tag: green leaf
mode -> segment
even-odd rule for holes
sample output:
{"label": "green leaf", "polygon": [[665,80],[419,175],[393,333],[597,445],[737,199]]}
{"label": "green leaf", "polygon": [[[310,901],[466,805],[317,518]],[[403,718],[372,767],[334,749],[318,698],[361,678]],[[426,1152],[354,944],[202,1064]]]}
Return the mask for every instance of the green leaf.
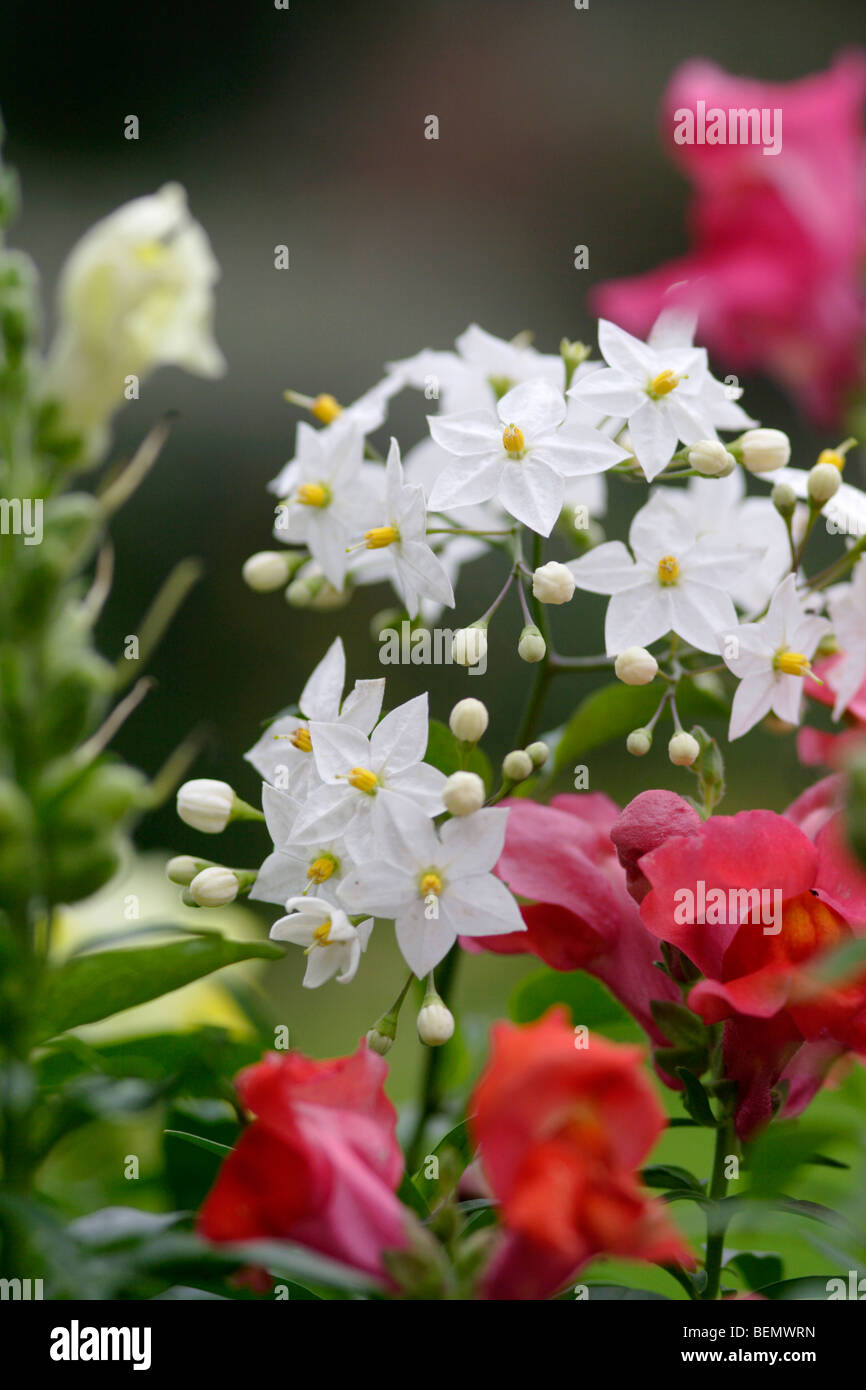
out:
{"label": "green leaf", "polygon": [[815,1275],[791,1279],[764,1286],[760,1291],[765,1298],[774,1301],[827,1301],[827,1291],[828,1275]]}
{"label": "green leaf", "polygon": [[203,1149],[222,1158],[232,1152],[231,1147],[207,1138],[182,1131],[171,1129],[163,1130],[165,1136],[176,1138]]}
{"label": "green leaf", "polygon": [[[438,1143],[419,1170],[413,1175],[412,1180],[424,1203],[428,1212],[444,1200],[455,1187],[472,1156],[471,1140],[468,1120],[464,1120],[447,1133]],[[436,1158],[438,1166],[438,1176],[425,1177],[425,1170],[431,1158]]]}
{"label": "green leaf", "polygon": [[36,1010],[36,1040],[45,1040],[69,1029],[97,1021],[171,992],[226,966],[250,959],[280,959],[284,953],[281,948],[269,942],[228,940],[217,933],[206,933],[198,937],[157,947],[135,948],[107,951],[73,959],[47,972]]}
{"label": "green leaf", "polygon": [[685,1067],[677,1067],[677,1074],[683,1082],[685,1090],[682,1097],[685,1108],[690,1117],[703,1127],[717,1128],[717,1122],[714,1116],[706,1093],[699,1079]]}
{"label": "green leaf", "polygon": [[655,1164],[644,1168],[641,1172],[641,1178],[645,1186],[655,1189],[676,1189],[691,1190],[699,1192],[703,1195],[703,1186],[694,1174],[683,1168],[675,1165],[665,1164]]}
{"label": "green leaf", "polygon": [[[593,749],[613,739],[626,737],[633,729],[645,726],[658,707],[664,692],[656,682],[646,686],[629,686],[616,682],[594,691],[583,700],[567,724],[555,751],[554,772],[559,772]],[[696,689],[692,683],[686,683],[677,701],[681,718],[687,723],[725,713],[724,703],[706,691]]]}
{"label": "green leaf", "polygon": [[727,1267],[733,1267],[742,1277],[748,1289],[752,1291],[762,1290],[767,1285],[775,1285],[781,1281],[783,1273],[783,1262],[776,1254],[760,1255],[742,1251],[728,1261]]}
{"label": "green leaf", "polygon": [[587,1284],[589,1301],[672,1301],[663,1294],[611,1284]]}
{"label": "green leaf", "polygon": [[464,756],[464,746],[453,735],[448,725],[436,720],[430,719],[429,724],[428,742],[424,760],[449,776],[460,769],[474,772],[480,776],[489,793],[492,785],[492,771],[490,762],[483,750],[477,745]]}
{"label": "green leaf", "polygon": [[565,1004],[570,1011],[573,1022],[601,1032],[617,1041],[644,1041],[644,1035],[627,1011],[600,981],[582,971],[564,972],[545,969],[531,975],[516,986],[509,1004],[510,1017],[517,1023],[534,1022],[555,1004]]}
{"label": "green leaf", "polygon": [[825,985],[836,985],[848,983],[861,972],[866,964],[866,937],[848,942],[826,954],[808,970],[811,978]]}
{"label": "green leaf", "polygon": [[704,1047],[707,1041],[707,1029],[703,1021],[686,1006],[667,1000],[652,1000],[650,1006],[652,1015],[660,1030],[671,1044],[687,1047]]}

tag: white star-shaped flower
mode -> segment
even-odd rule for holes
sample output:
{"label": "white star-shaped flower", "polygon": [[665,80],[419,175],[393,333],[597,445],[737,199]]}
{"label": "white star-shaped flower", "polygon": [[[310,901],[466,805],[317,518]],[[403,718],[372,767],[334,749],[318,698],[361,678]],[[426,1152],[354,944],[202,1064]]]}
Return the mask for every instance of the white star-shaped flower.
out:
{"label": "white star-shaped flower", "polygon": [[405,484],[397,439],[392,438],[386,468],[386,486],[381,522],[366,532],[365,539],[367,550],[386,551],[393,568],[393,583],[405,606],[410,618],[416,617],[422,596],[449,607],[454,607],[454,594],[448,574],[426,540],[427,516],[422,487]]}
{"label": "white star-shaped flower", "polygon": [[709,409],[702,396],[709,376],[705,349],[669,344],[666,335],[660,333],[660,347],[642,342],[607,320],[599,320],[599,347],[608,367],[584,375],[571,386],[569,395],[575,402],[627,420],[630,440],[636,457],[648,480],[652,481],[669,463],[680,439],[685,445],[716,436]]}
{"label": "white star-shaped flower", "polygon": [[348,983],[354,978],[373,927],[373,919],[367,919],[354,927],[343,910],[320,898],[294,897],[286,902],[288,915],[275,922],[269,934],[272,938],[305,947],[307,963],[303,984],[305,988],[316,988],[336,975],[338,983]]}
{"label": "white star-shaped flower", "polygon": [[442,510],[483,502],[495,497],[510,515],[541,535],[549,535],[562,507],[566,478],[603,471],[628,457],[628,453],[597,431],[567,419],[568,405],[561,393],[541,379],[517,385],[498,402],[496,408],[428,418],[432,439],[455,458],[435,480],[429,500],[430,510]]}
{"label": "white star-shaped flower", "polygon": [[292,829],[297,844],[342,837],[356,861],[369,856],[384,805],[393,799],[403,808],[409,800],[420,807],[430,817],[444,811],[441,793],[446,779],[443,773],[423,761],[428,739],[428,701],[426,692],[389,712],[368,738],[358,729],[343,723],[312,723],[310,730],[317,771],[323,784],[307,798]]}
{"label": "white star-shaped flower", "polygon": [[262,793],[262,804],[268,830],[274,845],[273,851],[264,861],[249,895],[251,899],[283,905],[289,898],[313,895],[336,904],[337,891],[342,877],[353,863],[342,841],[338,839],[300,846],[295,844],[292,832],[300,804],[283,792],[265,784]]}
{"label": "white star-shaped flower", "polygon": [[719,649],[728,667],[740,680],[733,700],[729,732],[730,740],[740,737],[772,711],[785,723],[799,723],[804,676],[810,671],[810,660],[823,637],[830,631],[830,624],[824,619],[807,612],[797,591],[795,576],[790,574],[775,592],[765,617],[754,623],[741,625],[719,633]]}
{"label": "white star-shaped flower", "polygon": [[838,719],[866,679],[866,558],[861,558],[856,565],[850,584],[838,588],[830,595],[829,608],[834,634],[844,651],[843,659],[833,668],[831,682],[836,697],[833,712],[834,719]]}
{"label": "white star-shaped flower", "polygon": [[443,959],[459,935],[484,936],[526,930],[516,902],[506,886],[491,873],[503,849],[508,812],[504,809],[483,810],[445,823],[438,834],[432,822],[416,806],[402,807],[393,803],[386,807],[378,828],[379,857],[350,871],[340,889],[340,899],[350,911],[366,912],[394,920],[398,944],[407,963],[417,976],[424,977]]}
{"label": "white star-shaped flower", "polygon": [[[851,484],[843,481],[838,491],[823,507],[822,514],[829,533],[850,538],[852,542],[866,534],[866,492]],[[799,499],[808,500],[808,479],[810,470],[787,467],[775,472],[756,475],[759,481],[773,486],[778,482],[785,482],[791,485]]]}
{"label": "white star-shaped flower", "polygon": [[305,544],[329,581],[337,590],[342,588],[348,566],[347,551],[351,537],[364,527],[375,513],[382,491],[383,473],[381,467],[363,463],[363,437],[355,425],[342,426],[339,421],[325,430],[315,430],[303,421],[298,425],[295,457],[278,479],[282,504],[278,509],[274,533],[278,540],[294,544]]}
{"label": "white star-shaped flower", "polygon": [[[743,393],[741,388],[730,381],[720,382],[708,371],[701,378],[699,395],[701,408],[712,425],[717,430],[741,432],[756,426],[758,422],[750,417],[738,403]],[[647,341],[650,347],[662,353],[672,348],[693,349],[698,317],[696,312],[672,307],[662,310],[649,333]]]}
{"label": "white star-shaped flower", "polygon": [[[785,523],[768,497],[747,497],[743,470],[738,469],[725,477],[713,479],[692,478],[685,489],[668,488],[664,496],[694,529],[697,542],[708,540],[743,550],[743,562],[732,576],[729,590],[734,601],[747,612],[756,613],[764,608],[791,565],[791,550]],[[755,561],[763,550],[763,559]]]}
{"label": "white star-shaped flower", "polygon": [[565,383],[565,368],[562,356],[542,354],[522,338],[510,341],[497,338],[473,323],[456,341],[456,352],[424,350],[413,357],[387,365],[387,371],[396,377],[400,384],[429,392],[434,389],[437,395],[427,398],[440,399],[442,411],[450,413],[481,408],[494,408],[497,400],[515,386],[527,380],[544,379],[562,395]]}
{"label": "white star-shaped flower", "polygon": [[266,782],[291,791],[294,798],[300,800],[319,780],[312,755],[311,721],[346,724],[365,734],[370,733],[379,717],[385,688],[385,678],[357,681],[343,702],[342,695],[345,682],[346,664],[342,640],[337,637],[304,686],[299,699],[300,714],[280,716],[272,722],[245,756]]}
{"label": "white star-shaped flower", "polygon": [[683,514],[663,493],[657,493],[633,518],[628,539],[634,557],[620,540],[604,543],[568,565],[579,589],[612,596],[606,612],[605,637],[607,654],[617,654],[631,646],[646,646],[672,631],[701,651],[717,652],[717,634],[736,625],[736,615],[730,592],[743,564],[763,553],[735,544],[697,538],[694,518]]}

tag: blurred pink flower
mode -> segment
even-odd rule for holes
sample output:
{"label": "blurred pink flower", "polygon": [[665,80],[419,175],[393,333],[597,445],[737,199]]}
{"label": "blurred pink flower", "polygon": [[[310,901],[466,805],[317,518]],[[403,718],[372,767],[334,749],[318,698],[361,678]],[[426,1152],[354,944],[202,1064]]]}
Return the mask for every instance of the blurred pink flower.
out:
{"label": "blurred pink flower", "polygon": [[[762,370],[778,380],[816,423],[827,426],[840,418],[846,397],[862,378],[866,317],[863,272],[866,249],[866,138],[862,121],[866,87],[866,55],[853,51],[839,56],[827,71],[783,85],[733,77],[709,62],[693,59],[675,72],[662,101],[662,127],[675,159],[694,184],[689,219],[692,251],[642,276],[605,283],[594,292],[593,309],[637,335],[646,332],[663,306],[675,300],[698,310],[701,341],[735,371]],[[676,112],[697,110],[697,102],[726,111],[748,109],[781,111],[781,150],[765,155],[761,143],[675,144]]]}

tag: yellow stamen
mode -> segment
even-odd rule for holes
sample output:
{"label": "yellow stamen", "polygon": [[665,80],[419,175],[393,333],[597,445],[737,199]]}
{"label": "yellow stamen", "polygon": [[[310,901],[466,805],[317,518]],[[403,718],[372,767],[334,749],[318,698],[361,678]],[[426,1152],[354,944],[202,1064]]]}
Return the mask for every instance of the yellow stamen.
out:
{"label": "yellow stamen", "polygon": [[310,945],[305,950],[305,955],[309,955],[316,946],[325,946],[331,944],[328,939],[332,924],[331,919],[327,919],[322,923],[314,928],[312,933],[313,939]]}
{"label": "yellow stamen", "polygon": [[430,895],[438,896],[442,892],[443,886],[442,880],[438,873],[431,871],[424,874],[420,883],[421,894],[425,898]]}
{"label": "yellow stamen", "polygon": [[515,455],[519,455],[525,450],[525,438],[521,428],[512,422],[506,428],[502,436],[502,442],[504,447],[509,454]]}
{"label": "yellow stamen", "polygon": [[304,483],[298,487],[296,495],[297,500],[306,506],[321,508],[327,505],[330,500],[330,492],[326,486],[316,483]]}
{"label": "yellow stamen", "polygon": [[362,767],[354,767],[350,772],[347,779],[350,785],[362,792],[369,794],[373,794],[379,782],[377,775],[370,770]]}
{"label": "yellow stamen", "polygon": [[395,527],[388,525],[373,528],[365,532],[365,545],[367,549],[375,549],[384,548],[392,544],[399,539],[399,533]]}
{"label": "yellow stamen", "polygon": [[660,583],[665,586],[673,585],[677,582],[680,572],[678,562],[673,555],[665,555],[659,560],[657,568],[658,578]]}
{"label": "yellow stamen", "polygon": [[836,450],[830,449],[823,449],[819,455],[817,462],[819,464],[824,464],[829,463],[836,467],[840,472],[844,469],[845,463],[844,455]]}
{"label": "yellow stamen", "polygon": [[315,883],[320,884],[328,880],[336,870],[337,860],[331,855],[327,854],[318,857],[310,863],[307,872],[307,878]]}
{"label": "yellow stamen", "polygon": [[308,729],[302,727],[298,727],[293,731],[289,737],[291,743],[295,748],[304,753],[310,753],[312,749],[311,735]]}
{"label": "yellow stamen", "polygon": [[324,393],[317,396],[310,407],[311,412],[322,424],[329,424],[341,415],[343,409],[333,395]]}
{"label": "yellow stamen", "polygon": [[811,671],[811,664],[809,660],[804,654],[783,649],[775,654],[773,665],[775,669],[780,672],[789,675],[802,677]]}
{"label": "yellow stamen", "polygon": [[670,369],[665,369],[654,378],[650,383],[648,390],[650,396],[656,399],[663,397],[674,390],[682,378]]}

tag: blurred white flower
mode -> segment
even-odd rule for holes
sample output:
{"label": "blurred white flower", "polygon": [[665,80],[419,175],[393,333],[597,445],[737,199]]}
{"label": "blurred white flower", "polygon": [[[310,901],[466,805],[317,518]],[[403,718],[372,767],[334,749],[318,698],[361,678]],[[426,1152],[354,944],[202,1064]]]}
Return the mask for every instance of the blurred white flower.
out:
{"label": "blurred white flower", "polygon": [[62,271],[59,286],[59,326],[46,363],[42,394],[61,403],[64,426],[83,435],[90,455],[95,457],[105,445],[109,418],[123,402],[131,376],[141,381],[160,365],[175,365],[201,376],[216,377],[226,366],[213,334],[214,286],[220,272],[204,230],[189,214],[184,188],[171,182],[154,194],[132,200],[93,226],[73,248]]}
{"label": "blurred white flower", "polygon": [[834,633],[844,653],[840,662],[832,669],[831,684],[836,696],[833,713],[834,719],[838,719],[866,679],[866,559],[861,558],[856,565],[850,584],[837,587],[830,596],[829,609]]}

